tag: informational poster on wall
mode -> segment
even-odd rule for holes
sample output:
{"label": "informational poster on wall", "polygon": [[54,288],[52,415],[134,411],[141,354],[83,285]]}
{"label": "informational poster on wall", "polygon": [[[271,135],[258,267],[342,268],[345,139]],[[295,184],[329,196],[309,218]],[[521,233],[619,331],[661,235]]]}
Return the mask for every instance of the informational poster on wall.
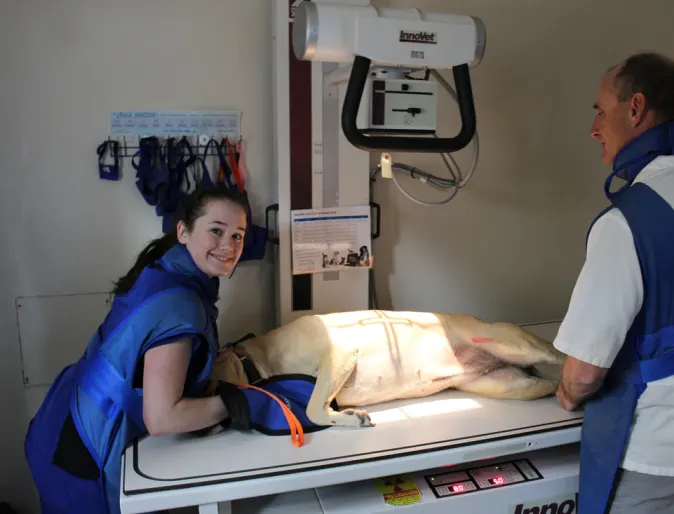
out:
{"label": "informational poster on wall", "polygon": [[319,273],[333,271],[346,271],[372,267],[373,261],[371,253],[371,226],[370,207],[368,205],[317,209],[291,210],[291,229],[293,274]]}
{"label": "informational poster on wall", "polygon": [[222,137],[239,138],[241,111],[115,111],[110,114],[110,136],[177,136],[204,135],[214,137]]}

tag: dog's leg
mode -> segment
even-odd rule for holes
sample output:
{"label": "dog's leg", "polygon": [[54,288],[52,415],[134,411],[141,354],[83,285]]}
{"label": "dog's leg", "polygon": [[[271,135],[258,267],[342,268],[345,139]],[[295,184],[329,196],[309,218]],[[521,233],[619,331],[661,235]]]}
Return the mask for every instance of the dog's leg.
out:
{"label": "dog's leg", "polygon": [[315,386],[306,410],[307,417],[315,424],[326,426],[342,426],[361,427],[374,426],[366,410],[349,408],[339,412],[331,408],[330,404],[355,369],[358,358],[358,352],[357,348],[349,349],[342,349],[335,346],[328,355],[324,356],[319,363]]}
{"label": "dog's leg", "polygon": [[527,375],[524,371],[512,366],[506,366],[485,375],[473,381],[455,386],[456,389],[490,398],[499,399],[522,400],[533,400],[555,394],[558,385],[555,381]]}

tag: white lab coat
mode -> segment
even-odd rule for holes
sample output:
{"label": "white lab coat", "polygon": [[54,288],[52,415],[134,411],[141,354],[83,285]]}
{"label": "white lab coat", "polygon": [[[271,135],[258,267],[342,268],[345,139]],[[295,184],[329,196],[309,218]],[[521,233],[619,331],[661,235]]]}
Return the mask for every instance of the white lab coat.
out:
{"label": "white lab coat", "polygon": [[[557,349],[580,360],[602,367],[610,367],[621,347],[628,329],[641,307],[643,298],[643,287],[638,259],[629,226],[619,210],[612,209],[597,220],[590,233],[585,262],[574,287],[568,310],[554,343]],[[625,469],[649,474],[674,476],[674,376],[656,382],[650,383],[638,402],[631,433],[622,465]],[[635,181],[647,184],[674,207],[674,157],[663,156],[655,159],[639,173]]]}

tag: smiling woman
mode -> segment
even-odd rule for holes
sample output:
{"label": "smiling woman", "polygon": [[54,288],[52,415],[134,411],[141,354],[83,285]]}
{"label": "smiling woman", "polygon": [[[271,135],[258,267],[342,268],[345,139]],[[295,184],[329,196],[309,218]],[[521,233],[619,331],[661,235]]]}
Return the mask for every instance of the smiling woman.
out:
{"label": "smiling woman", "polygon": [[[149,264],[162,257],[170,248],[179,243],[185,246],[201,271],[211,276],[227,276],[238,261],[243,249],[243,238],[246,228],[247,203],[244,196],[237,191],[219,187],[212,189],[199,189],[186,198],[175,229],[149,243],[139,255],[136,262],[129,272],[116,283],[112,294],[127,292],[132,287],[141,271]],[[209,266],[208,261],[218,260],[218,256],[226,261],[227,266]]]}
{"label": "smiling woman", "polygon": [[140,436],[191,432],[229,421],[237,407],[223,389],[214,396],[204,395],[219,344],[216,325],[219,277],[229,275],[241,257],[247,225],[247,201],[238,192],[222,188],[196,190],[186,199],[174,230],[153,241],[143,249],[129,272],[117,281],[113,290],[115,297],[110,312],[91,339],[82,358],[62,371],[52,385],[38,413],[31,422],[25,443],[26,456],[39,493],[43,514],[86,512],[119,512],[119,484],[121,453],[131,440]]}
{"label": "smiling woman", "polygon": [[186,246],[198,266],[207,274],[211,276],[225,276],[229,274],[241,256],[246,225],[246,213],[243,208],[238,208],[233,202],[225,201],[212,201],[207,203],[203,209],[203,214],[190,225],[183,221],[179,221],[177,229],[177,238],[179,242]]}

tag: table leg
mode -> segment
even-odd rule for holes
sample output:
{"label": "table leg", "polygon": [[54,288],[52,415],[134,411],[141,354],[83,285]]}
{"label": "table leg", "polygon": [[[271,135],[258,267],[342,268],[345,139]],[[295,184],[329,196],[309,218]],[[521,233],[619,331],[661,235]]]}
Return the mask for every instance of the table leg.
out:
{"label": "table leg", "polygon": [[199,514],[232,514],[231,502],[220,502],[222,503],[204,504],[199,506]]}

